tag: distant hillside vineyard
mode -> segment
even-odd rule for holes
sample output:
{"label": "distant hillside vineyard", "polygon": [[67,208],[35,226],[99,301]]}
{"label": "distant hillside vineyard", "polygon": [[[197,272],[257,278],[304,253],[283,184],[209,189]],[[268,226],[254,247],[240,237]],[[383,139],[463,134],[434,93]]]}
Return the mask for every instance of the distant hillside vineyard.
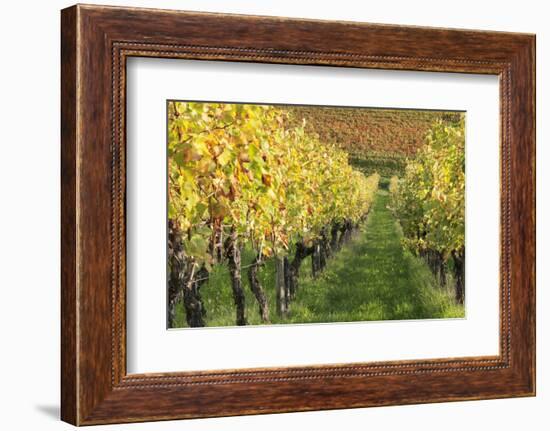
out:
{"label": "distant hillside vineyard", "polygon": [[349,108],[331,107],[293,106],[287,108],[293,115],[294,121],[298,124],[306,119],[306,131],[318,134],[322,142],[333,143],[348,152],[352,163],[367,174],[377,171],[383,176],[399,175],[403,170],[406,157],[412,157],[423,143],[427,132],[434,123],[439,120],[450,123],[457,123],[465,113],[459,112],[369,108]]}

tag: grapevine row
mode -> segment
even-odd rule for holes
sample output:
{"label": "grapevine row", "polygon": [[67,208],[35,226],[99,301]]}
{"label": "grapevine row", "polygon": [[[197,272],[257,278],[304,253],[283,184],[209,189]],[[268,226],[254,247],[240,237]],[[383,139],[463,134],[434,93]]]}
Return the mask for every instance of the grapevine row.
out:
{"label": "grapevine row", "polygon": [[417,151],[415,158],[408,161],[403,178],[393,177],[390,182],[391,208],[400,222],[404,234],[403,245],[416,255],[424,258],[442,286],[446,285],[448,271],[453,273],[455,297],[458,303],[464,303],[465,240],[465,153],[464,118],[454,123],[436,122],[428,132],[424,146]]}
{"label": "grapevine row", "polygon": [[[317,136],[305,132],[304,127],[291,124],[289,112],[271,106],[207,103],[170,102],[168,107],[169,197],[169,325],[173,327],[176,304],[183,300],[188,326],[204,326],[206,313],[200,291],[215,264],[228,265],[236,313],[236,325],[247,325],[242,269],[248,267],[247,280],[257,301],[261,320],[269,322],[269,308],[266,295],[257,273],[268,258],[275,260],[277,270],[276,285],[278,314],[285,315],[298,288],[300,267],[306,257],[311,256],[313,276],[324,268],[327,258],[341,247],[368,212],[378,187],[379,175],[368,177],[350,167],[346,153],[332,145],[320,142]],[[252,262],[240,262],[244,246],[253,249],[256,256]]]}

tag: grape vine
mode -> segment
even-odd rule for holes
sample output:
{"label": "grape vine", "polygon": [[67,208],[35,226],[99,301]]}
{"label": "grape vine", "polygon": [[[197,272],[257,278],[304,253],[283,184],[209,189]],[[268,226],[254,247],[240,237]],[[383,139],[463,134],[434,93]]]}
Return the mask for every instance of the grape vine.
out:
{"label": "grape vine", "polygon": [[464,117],[453,124],[436,122],[427,134],[425,144],[416,154],[416,158],[408,160],[404,176],[400,179],[393,177],[390,182],[391,207],[399,221],[403,230],[403,245],[415,254],[424,258],[441,284],[445,285],[447,281],[447,271],[453,269],[455,297],[458,303],[464,303],[465,237],[465,154]]}
{"label": "grape vine", "polygon": [[[247,325],[242,269],[248,269],[248,283],[257,301],[262,322],[270,321],[267,297],[258,277],[258,271],[267,259],[275,259],[276,269],[277,312],[283,316],[289,312],[291,302],[299,286],[300,267],[306,257],[311,256],[313,276],[319,274],[332,254],[336,253],[352,236],[369,211],[378,187],[379,174],[367,177],[350,166],[347,153],[305,131],[305,124],[294,125],[289,112],[271,106],[213,103],[170,102],[168,108],[168,202],[169,234],[168,238],[169,266],[169,325],[173,326],[176,304],[183,300],[187,324],[192,327],[204,326],[207,313],[200,292],[215,264],[228,265],[235,307],[236,325]],[[255,257],[252,262],[240,262],[244,246],[254,250]]]}

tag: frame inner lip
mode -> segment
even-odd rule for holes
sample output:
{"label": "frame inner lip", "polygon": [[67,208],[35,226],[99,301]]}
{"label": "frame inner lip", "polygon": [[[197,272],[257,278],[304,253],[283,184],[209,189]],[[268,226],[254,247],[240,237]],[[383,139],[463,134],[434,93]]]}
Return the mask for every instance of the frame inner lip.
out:
{"label": "frame inner lip", "polygon": [[[239,61],[243,56],[243,51],[248,54],[244,58],[268,60],[272,63],[280,63],[281,59],[294,59],[290,57],[271,56],[267,55],[274,51],[262,49],[215,46],[205,46],[151,43],[139,41],[134,42],[122,41],[113,41],[113,55],[117,54],[119,67],[118,75],[113,81],[119,83],[118,87],[120,98],[125,100],[125,89],[120,87],[120,82],[125,81],[126,69],[126,57],[142,56],[171,58],[176,59],[199,59],[197,55],[207,56],[212,51],[228,51],[221,56],[229,54],[237,59],[220,59],[220,61]],[[494,359],[458,358],[461,364],[478,364],[465,369],[474,371],[506,368],[510,368],[510,324],[506,325],[507,335],[503,329],[503,314],[507,314],[510,321],[510,304],[506,307],[501,307],[501,316],[500,335],[501,353]],[[311,64],[308,60],[318,60],[324,55],[341,57],[350,56],[349,62],[361,68],[368,68],[360,59],[366,59],[374,64],[383,65],[385,61],[414,61],[415,57],[378,56],[363,56],[352,53],[323,53],[315,51],[297,51],[275,50],[281,54],[285,53],[297,56],[294,60],[303,60],[305,64]],[[471,64],[475,65],[484,64],[496,67],[493,74],[501,76],[501,86],[504,79],[509,87],[511,63],[504,61],[486,60],[482,61],[463,59],[422,58],[427,65],[431,62],[436,64],[445,63],[450,64],[455,67],[459,64]],[[223,370],[213,372],[220,378],[208,380],[210,384],[234,382],[233,377],[245,374],[250,377],[255,376],[261,382],[261,377],[267,373],[286,374],[286,368],[272,367],[272,370],[262,371],[251,368],[244,368],[236,370]],[[178,381],[210,378],[210,372],[184,372],[195,375],[183,377],[176,372],[162,372],[160,376],[150,376],[146,374],[125,374],[121,375],[119,382],[125,385],[129,382],[139,379],[150,379],[159,380],[165,379]],[[305,366],[303,373],[311,373],[313,378],[330,378],[333,371],[317,372],[318,368],[329,367],[334,369],[334,364]],[[508,183],[507,194],[501,193],[501,251],[504,243],[502,240],[505,229],[509,227],[509,219],[503,220],[503,204],[510,199],[510,186]],[[372,369],[370,362],[352,365],[342,365],[343,369],[354,370]],[[509,283],[501,282],[500,294],[510,301]],[[114,130],[121,130],[121,123],[125,125],[125,110],[120,119],[114,114]],[[403,373],[399,371],[382,371],[378,373],[366,373],[365,376],[375,376],[398,375]],[[434,372],[440,372],[449,364],[444,360],[434,359],[435,368]],[[504,156],[503,150],[509,138],[509,131],[505,137],[501,136],[501,161]],[[509,103],[509,92],[501,93],[501,100],[507,107]],[[506,120],[502,121],[501,113],[501,127],[509,127],[509,110],[506,109]],[[393,369],[393,363],[397,361],[384,361],[385,365],[379,367]],[[420,368],[413,373],[428,373],[430,369]],[[122,144],[126,148],[126,137],[119,134]],[[417,367],[426,360],[415,360],[420,364],[411,364],[411,368]],[[120,360],[124,362],[119,369],[125,369],[125,358]],[[454,367],[447,367],[448,372],[456,371]],[[116,111],[113,98],[112,112]],[[292,380],[292,377],[283,378],[279,380]],[[503,288],[507,284],[508,294]],[[113,149],[117,144],[116,139],[113,143]],[[503,167],[501,165],[501,186]],[[332,377],[338,377],[340,373],[336,373]],[[137,45],[143,48],[136,50]],[[113,362],[113,370],[117,367]],[[120,349],[125,352],[124,346]],[[120,80],[123,75],[125,80]],[[297,63],[286,63],[292,65]],[[316,63],[322,65],[326,63]],[[510,251],[508,247],[508,256]]]}

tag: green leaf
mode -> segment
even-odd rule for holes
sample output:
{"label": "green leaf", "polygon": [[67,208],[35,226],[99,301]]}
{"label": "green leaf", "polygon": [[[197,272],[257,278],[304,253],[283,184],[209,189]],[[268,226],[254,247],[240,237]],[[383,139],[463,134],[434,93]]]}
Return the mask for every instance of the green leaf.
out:
{"label": "green leaf", "polygon": [[205,238],[199,235],[193,235],[191,240],[187,241],[185,249],[187,254],[194,257],[201,258],[205,258],[207,255],[208,243]]}
{"label": "green leaf", "polygon": [[218,162],[222,167],[229,163],[232,157],[232,153],[229,149],[225,148],[222,153],[218,156],[217,160]]}

